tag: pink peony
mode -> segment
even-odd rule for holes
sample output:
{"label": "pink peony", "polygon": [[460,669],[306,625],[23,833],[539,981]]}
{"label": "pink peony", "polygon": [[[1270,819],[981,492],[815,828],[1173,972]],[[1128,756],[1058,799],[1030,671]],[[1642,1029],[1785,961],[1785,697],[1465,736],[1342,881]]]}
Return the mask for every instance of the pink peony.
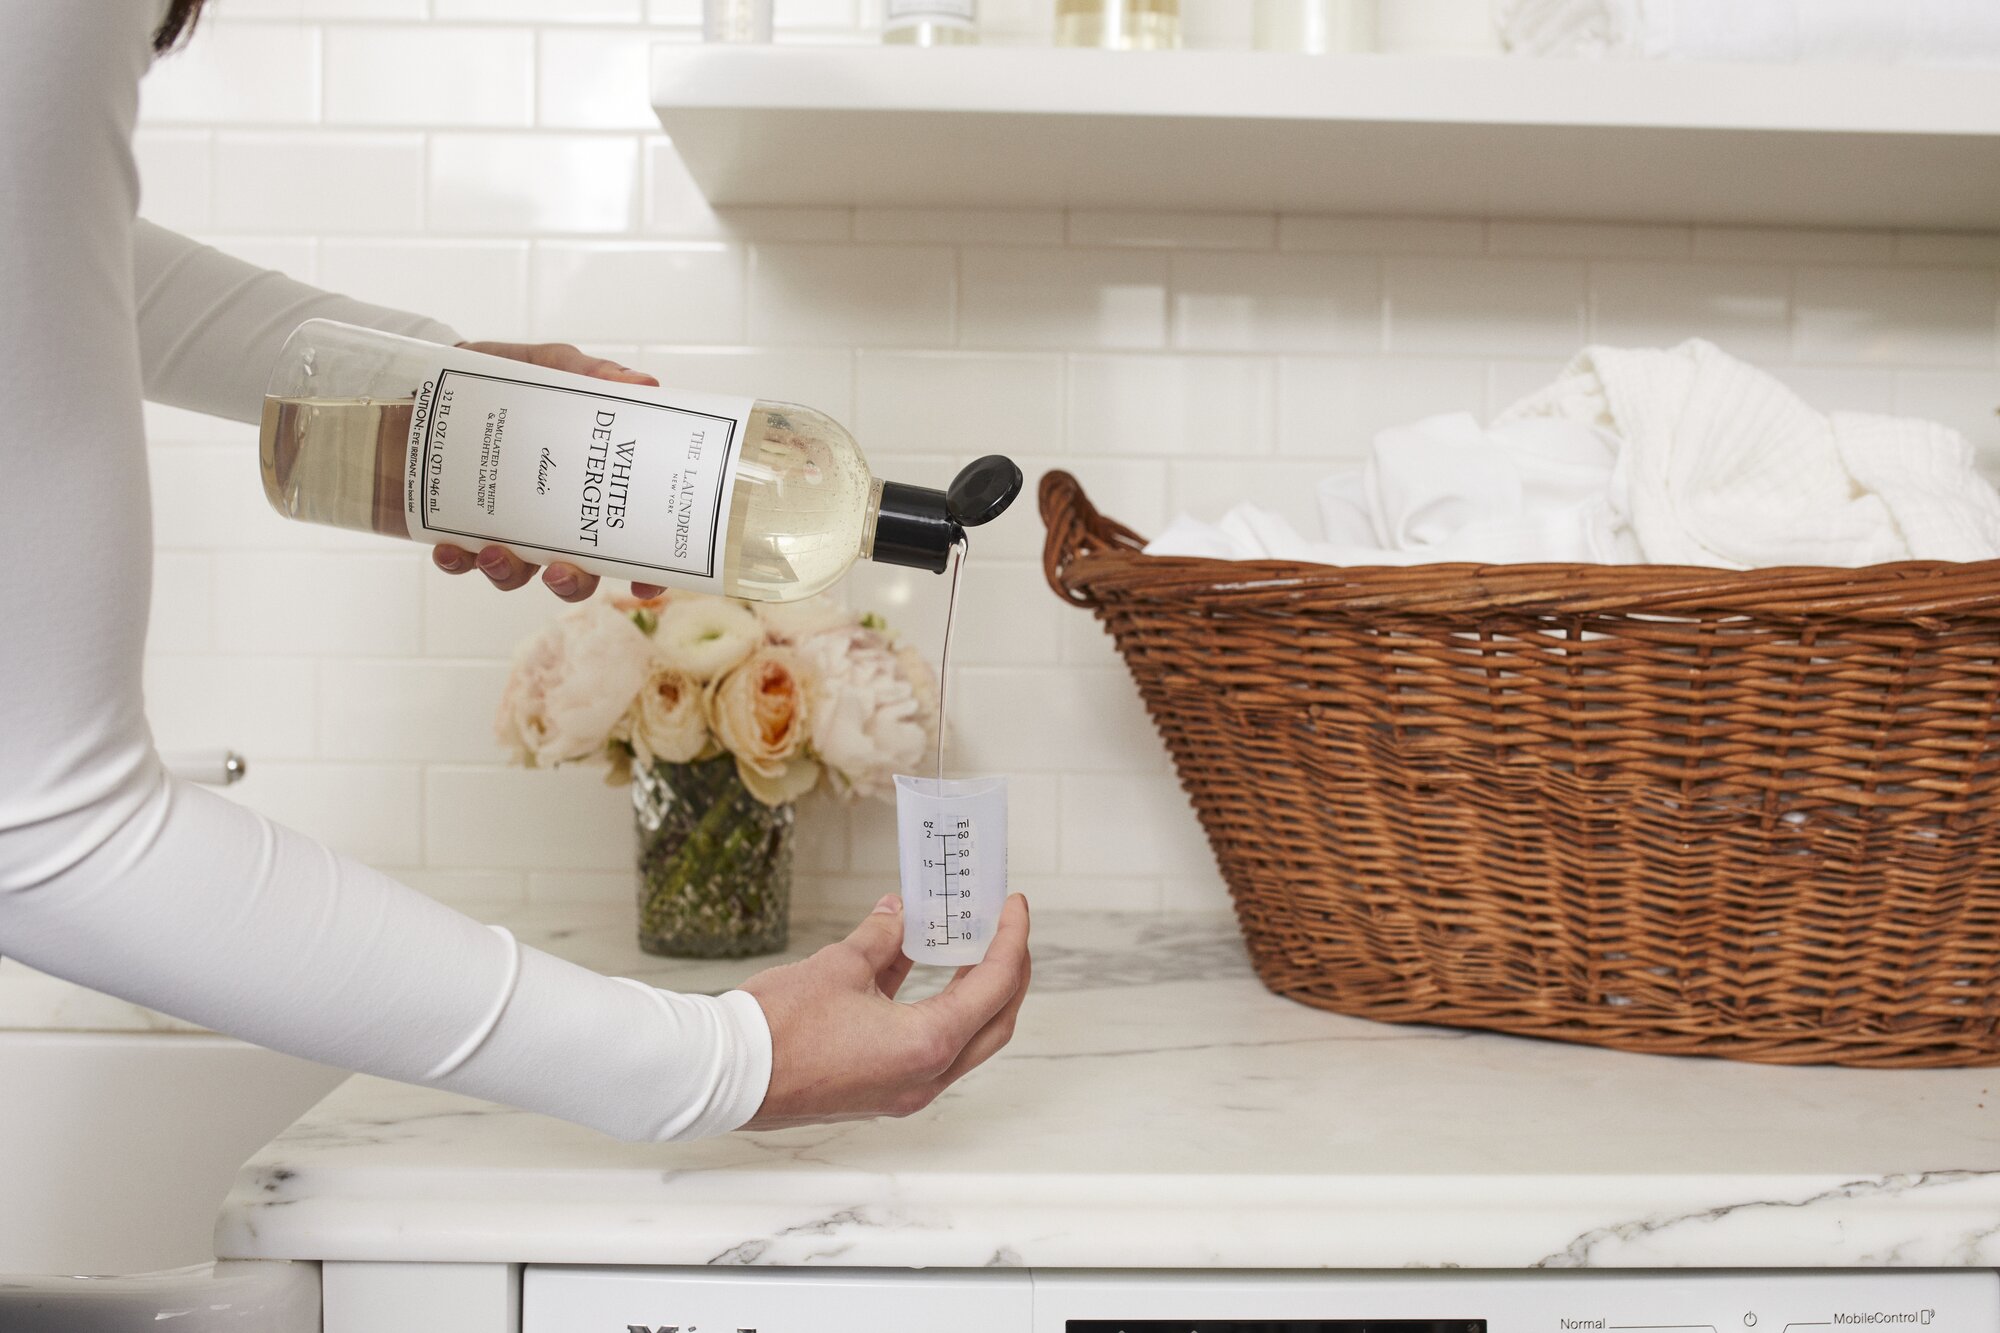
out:
{"label": "pink peony", "polygon": [[652,644],[630,619],[606,603],[594,601],[575,607],[521,646],[502,695],[495,722],[495,734],[517,762],[532,767],[600,757],[649,674]]}
{"label": "pink peony", "polygon": [[843,795],[860,796],[886,794],[896,772],[912,772],[923,761],[934,739],[936,692],[929,670],[912,655],[899,654],[891,637],[878,630],[855,626],[818,633],[803,642],[798,650],[813,683],[810,709],[812,747]]}

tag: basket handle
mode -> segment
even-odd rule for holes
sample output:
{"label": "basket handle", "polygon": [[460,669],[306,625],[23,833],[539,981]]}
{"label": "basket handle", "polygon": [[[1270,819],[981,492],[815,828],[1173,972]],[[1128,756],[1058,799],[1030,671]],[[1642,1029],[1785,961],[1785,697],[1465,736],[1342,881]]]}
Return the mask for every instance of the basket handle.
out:
{"label": "basket handle", "polygon": [[1074,605],[1095,610],[1096,600],[1070,579],[1070,568],[1082,557],[1108,549],[1142,550],[1146,542],[1137,533],[1100,513],[1085,494],[1078,480],[1066,471],[1053,470],[1043,476],[1039,488],[1039,505],[1046,529],[1043,563],[1048,585],[1060,597]]}

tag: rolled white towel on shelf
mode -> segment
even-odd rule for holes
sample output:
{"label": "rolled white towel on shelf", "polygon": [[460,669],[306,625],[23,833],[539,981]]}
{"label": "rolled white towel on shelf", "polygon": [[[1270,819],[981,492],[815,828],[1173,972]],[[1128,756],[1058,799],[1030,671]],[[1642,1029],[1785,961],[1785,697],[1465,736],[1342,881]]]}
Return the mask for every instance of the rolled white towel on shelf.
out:
{"label": "rolled white towel on shelf", "polygon": [[1992,0],[1495,0],[1496,22],[1508,50],[1520,55],[1773,63],[1983,65],[2000,63],[2000,4]]}

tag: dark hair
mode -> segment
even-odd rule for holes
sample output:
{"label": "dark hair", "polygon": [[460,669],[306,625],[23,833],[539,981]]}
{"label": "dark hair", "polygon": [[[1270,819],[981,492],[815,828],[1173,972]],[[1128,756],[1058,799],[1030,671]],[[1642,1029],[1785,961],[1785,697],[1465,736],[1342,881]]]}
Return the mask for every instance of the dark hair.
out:
{"label": "dark hair", "polygon": [[162,54],[172,49],[191,34],[197,18],[206,0],[172,0],[169,10],[153,38],[153,51]]}

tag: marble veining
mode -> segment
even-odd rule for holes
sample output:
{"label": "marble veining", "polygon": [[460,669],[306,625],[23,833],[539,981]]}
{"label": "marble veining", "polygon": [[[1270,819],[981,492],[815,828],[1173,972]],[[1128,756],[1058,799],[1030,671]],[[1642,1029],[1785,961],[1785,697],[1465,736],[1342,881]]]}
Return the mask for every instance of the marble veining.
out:
{"label": "marble veining", "polygon": [[[1274,997],[1255,981],[1232,922],[1216,918],[1049,914],[1037,919],[1036,984],[1013,1045],[916,1117],[677,1145],[630,1145],[523,1112],[372,1079],[354,1078],[248,1163],[218,1225],[219,1253],[234,1257],[716,1265],[1322,1268],[2000,1265],[2000,1120],[1987,1104],[2000,1071],[1852,1071],[1629,1055],[1545,1041],[1351,1020]],[[636,954],[625,915],[540,908],[507,921],[525,940],[590,966],[688,990],[725,990],[758,964],[677,963]],[[838,936],[847,923],[802,923],[793,956]],[[911,983],[918,995],[942,982],[926,968]]]}

